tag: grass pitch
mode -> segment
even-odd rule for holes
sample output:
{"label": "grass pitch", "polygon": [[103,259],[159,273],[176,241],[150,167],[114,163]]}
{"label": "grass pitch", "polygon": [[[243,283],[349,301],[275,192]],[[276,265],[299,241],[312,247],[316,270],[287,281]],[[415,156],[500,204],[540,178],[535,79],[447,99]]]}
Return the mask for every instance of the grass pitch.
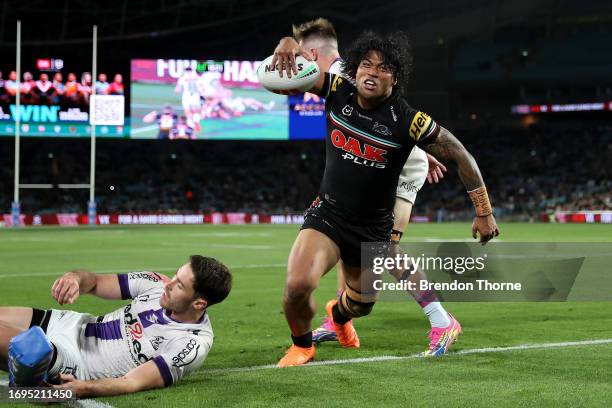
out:
{"label": "grass pitch", "polygon": [[[612,344],[605,344],[468,354],[452,354],[436,360],[411,359],[300,367],[280,370],[267,368],[244,371],[231,369],[275,364],[291,341],[281,305],[286,258],[299,227],[266,225],[224,226],[201,226],[147,226],[80,228],[28,228],[21,230],[0,230],[0,306],[17,305],[62,309],[50,297],[50,288],[54,280],[65,271],[79,267],[102,273],[153,270],[171,275],[194,252],[216,257],[230,266],[234,274],[234,287],[229,298],[209,311],[215,333],[215,343],[203,368],[177,386],[132,395],[97,399],[116,407],[150,406],[161,407],[245,407],[299,406],[322,407],[359,405],[364,406],[608,406],[612,396]],[[612,338],[612,304],[608,302],[568,302],[564,303],[447,303],[446,307],[460,320],[465,332],[452,350],[456,352],[483,348]],[[317,361],[393,356],[410,356],[423,351],[427,343],[428,322],[416,304],[407,296],[406,302],[379,302],[370,316],[355,321],[363,344],[359,350],[344,350],[336,344],[326,343],[317,348]],[[502,224],[502,239],[506,241],[612,242],[611,226],[603,225]],[[404,240],[468,238],[470,232],[468,224],[416,224],[410,226]],[[84,296],[68,308],[99,315],[120,307],[124,301],[111,302]],[[314,324],[318,324],[324,312],[323,303],[334,296],[336,281],[333,270],[315,293],[320,308]]]}

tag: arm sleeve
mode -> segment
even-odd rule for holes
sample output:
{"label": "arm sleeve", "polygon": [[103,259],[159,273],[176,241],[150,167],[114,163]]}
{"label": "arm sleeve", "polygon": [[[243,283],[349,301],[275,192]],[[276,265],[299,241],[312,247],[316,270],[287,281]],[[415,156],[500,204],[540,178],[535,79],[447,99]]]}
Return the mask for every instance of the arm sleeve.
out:
{"label": "arm sleeve", "polygon": [[195,371],[200,368],[205,360],[212,345],[212,337],[192,336],[187,336],[172,340],[165,345],[160,354],[153,359],[161,373],[165,386],[168,386],[178,382],[185,376]]}
{"label": "arm sleeve", "polygon": [[158,290],[163,287],[164,281],[162,276],[153,272],[142,271],[144,272],[131,272],[127,274],[119,274],[118,277],[122,299],[132,299],[136,297],[152,290]]}
{"label": "arm sleeve", "polygon": [[400,175],[396,193],[396,196],[405,200],[414,205],[418,193],[424,184],[428,174],[429,166],[426,155],[424,151],[415,146],[411,152],[402,170]]}
{"label": "arm sleeve", "polygon": [[424,112],[420,111],[412,110],[409,113],[409,134],[417,146],[425,146],[433,142],[439,134],[440,126],[428,115]]}

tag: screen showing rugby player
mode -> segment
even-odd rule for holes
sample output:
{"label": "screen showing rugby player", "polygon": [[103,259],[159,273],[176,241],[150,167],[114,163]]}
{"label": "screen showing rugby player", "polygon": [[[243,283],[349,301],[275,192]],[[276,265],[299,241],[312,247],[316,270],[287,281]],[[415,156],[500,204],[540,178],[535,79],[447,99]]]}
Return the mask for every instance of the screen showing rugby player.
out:
{"label": "screen showing rugby player", "polygon": [[236,61],[174,60],[159,59],[155,60],[131,60],[131,112],[132,120],[131,139],[218,139],[282,140],[289,139],[289,114],[287,97],[270,93],[263,89],[257,80],[256,71],[259,61]]}

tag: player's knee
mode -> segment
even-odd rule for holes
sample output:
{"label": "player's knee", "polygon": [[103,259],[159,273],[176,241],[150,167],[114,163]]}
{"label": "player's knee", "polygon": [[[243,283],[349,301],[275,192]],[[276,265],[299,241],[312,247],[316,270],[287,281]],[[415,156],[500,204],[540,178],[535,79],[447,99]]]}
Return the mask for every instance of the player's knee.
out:
{"label": "player's knee", "polygon": [[308,298],[315,288],[315,285],[310,281],[312,280],[299,276],[288,278],[286,283],[285,296],[288,301],[299,299]]}
{"label": "player's knee", "polygon": [[347,296],[346,295],[341,303],[340,301],[340,312],[347,317],[354,318],[366,316],[370,314],[374,306],[375,302],[361,302],[354,300]]}

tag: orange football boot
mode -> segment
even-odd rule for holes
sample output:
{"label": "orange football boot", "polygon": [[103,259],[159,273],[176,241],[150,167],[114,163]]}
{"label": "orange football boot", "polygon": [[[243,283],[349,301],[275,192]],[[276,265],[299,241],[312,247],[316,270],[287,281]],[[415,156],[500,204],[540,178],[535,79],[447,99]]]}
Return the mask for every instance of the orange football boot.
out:
{"label": "orange football boot", "polygon": [[285,355],[276,365],[281,368],[286,367],[303,365],[313,360],[315,356],[315,349],[314,345],[310,347],[306,348],[295,346],[297,345],[292,345],[287,351]]}
{"label": "orange football boot", "polygon": [[337,298],[329,301],[326,305],[326,311],[329,318],[333,323],[333,325],[337,334],[338,341],[342,347],[347,348],[360,348],[360,341],[356,331],[353,325],[352,320],[342,325],[335,323],[333,319],[332,309],[338,302]]}

